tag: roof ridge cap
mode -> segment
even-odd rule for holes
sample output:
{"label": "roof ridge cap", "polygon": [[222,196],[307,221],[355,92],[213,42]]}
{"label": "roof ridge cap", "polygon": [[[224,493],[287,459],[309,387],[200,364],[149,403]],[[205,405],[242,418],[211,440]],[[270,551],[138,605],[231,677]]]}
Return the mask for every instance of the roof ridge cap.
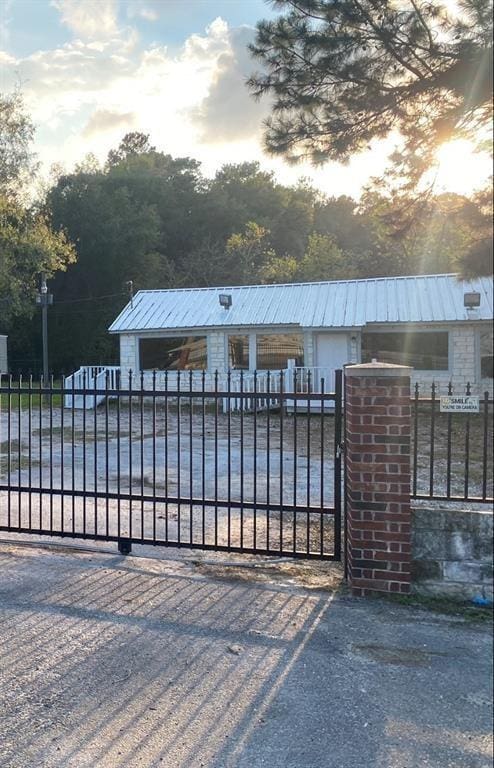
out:
{"label": "roof ridge cap", "polygon": [[[267,289],[271,288],[311,286],[322,286],[326,285],[367,283],[371,282],[404,280],[449,277],[460,277],[460,273],[443,273],[387,276],[333,280],[310,281],[306,282],[301,281],[289,283],[278,283],[235,285],[203,286],[194,286],[179,288],[166,288],[140,289],[136,294],[136,296],[142,293],[175,293],[195,291],[199,292],[203,292],[237,290],[243,290],[255,288]],[[465,277],[461,280],[469,281]]]}

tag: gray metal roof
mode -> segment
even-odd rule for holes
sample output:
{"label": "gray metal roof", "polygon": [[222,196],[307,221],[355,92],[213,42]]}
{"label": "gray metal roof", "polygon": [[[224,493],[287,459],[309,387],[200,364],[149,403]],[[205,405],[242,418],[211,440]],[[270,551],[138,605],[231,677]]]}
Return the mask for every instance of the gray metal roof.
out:
{"label": "gray metal roof", "polygon": [[[482,297],[475,318],[489,320],[493,318],[493,291],[491,278],[460,280],[456,274],[436,275],[274,285],[139,291],[134,298],[123,310],[109,328],[111,333],[216,327],[263,326],[298,326],[302,328],[342,328],[361,327],[370,323],[398,323],[463,321],[468,319],[463,298],[465,292],[479,292]],[[232,297],[232,307],[226,310],[219,305],[219,293],[229,293]]]}

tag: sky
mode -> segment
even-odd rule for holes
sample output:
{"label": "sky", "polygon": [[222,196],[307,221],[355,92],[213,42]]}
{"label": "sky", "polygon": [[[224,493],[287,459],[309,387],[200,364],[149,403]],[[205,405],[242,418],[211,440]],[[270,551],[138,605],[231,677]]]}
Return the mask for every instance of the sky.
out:
{"label": "sky", "polygon": [[[306,165],[290,166],[278,158],[270,158],[262,151],[262,123],[269,113],[269,100],[255,101],[249,94],[244,81],[258,66],[251,58],[246,47],[254,38],[256,21],[276,15],[269,3],[259,0],[0,0],[0,91],[7,92],[19,84],[36,128],[35,148],[45,175],[55,162],[70,170],[91,151],[103,162],[109,150],[117,146],[126,131],[146,132],[157,149],[176,156],[199,159],[204,174],[211,177],[222,164],[258,160],[263,168],[274,171],[281,183],[294,184],[301,177],[310,178],[316,187],[331,195],[347,194],[357,197],[372,176],[380,175],[387,155],[393,150],[393,142],[379,142],[345,166],[331,162],[318,170]],[[468,153],[468,146],[450,147],[437,180],[437,190],[471,191],[486,174],[486,158]]]}

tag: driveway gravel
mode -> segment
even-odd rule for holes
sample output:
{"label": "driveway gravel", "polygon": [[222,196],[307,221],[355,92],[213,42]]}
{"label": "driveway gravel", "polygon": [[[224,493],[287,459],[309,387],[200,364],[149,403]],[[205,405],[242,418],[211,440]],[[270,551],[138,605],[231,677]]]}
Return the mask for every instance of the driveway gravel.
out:
{"label": "driveway gravel", "polygon": [[0,545],[0,767],[7,768],[123,768],[129,766],[183,768],[389,768],[486,768],[492,764],[491,636],[488,626],[391,602],[349,598],[339,584],[341,572],[326,564],[282,564],[251,557],[232,567],[240,559],[165,552],[156,557],[147,549],[122,558],[111,546],[82,549],[2,541]]}

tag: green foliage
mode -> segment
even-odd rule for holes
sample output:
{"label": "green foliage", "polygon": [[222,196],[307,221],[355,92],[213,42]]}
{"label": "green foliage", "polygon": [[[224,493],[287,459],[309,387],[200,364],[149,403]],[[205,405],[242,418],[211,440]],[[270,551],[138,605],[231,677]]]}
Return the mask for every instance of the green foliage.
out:
{"label": "green foliage", "polygon": [[[134,280],[139,287],[151,288],[161,281],[163,267],[158,249],[160,241],[160,219],[155,205],[145,200],[137,200],[126,183],[117,184],[110,174],[100,172],[62,177],[49,196],[48,201],[54,220],[65,227],[77,248],[77,262],[69,272],[57,275],[51,286],[56,298],[50,314],[50,329],[53,365],[55,370],[76,368],[81,362],[100,361],[114,357],[113,342],[104,331],[125,302],[124,287],[127,280]],[[71,340],[70,348],[65,343],[68,333]]]}
{"label": "green foliage", "polygon": [[332,236],[314,233],[309,238],[307,250],[299,266],[297,277],[300,281],[335,280],[346,280],[357,277],[357,271],[351,260],[339,247]]}
{"label": "green foliage", "polygon": [[347,280],[358,276],[356,267],[352,262],[353,254],[346,254],[338,245],[332,235],[313,233],[308,238],[307,248],[303,257],[298,262],[293,256],[271,256],[260,270],[261,281],[265,283],[308,282],[330,280]]}
{"label": "green foliage", "polygon": [[281,256],[273,255],[267,261],[259,270],[259,282],[264,284],[281,283],[289,283],[298,281],[298,272],[299,264],[293,256],[287,255]]}
{"label": "green foliage", "polygon": [[250,282],[253,276],[257,275],[262,265],[275,255],[269,243],[269,231],[254,222],[248,222],[244,232],[232,235],[226,243],[225,252],[229,274],[234,279],[230,282],[241,284]]}
{"label": "green foliage", "polygon": [[36,168],[34,155],[30,149],[34,134],[34,126],[24,109],[23,101],[20,91],[16,89],[13,93],[5,94],[0,93],[0,193],[10,199],[18,198],[26,182],[32,178]]}
{"label": "green foliage", "polygon": [[108,167],[114,167],[137,156],[151,153],[155,151],[155,147],[151,146],[149,142],[149,136],[138,132],[130,132],[125,135],[116,150],[110,150],[107,161]]}
{"label": "green foliage", "polygon": [[435,197],[423,196],[418,213],[399,230],[396,226],[396,215],[401,216],[402,197],[398,194],[398,201],[372,192],[362,196],[361,205],[373,234],[375,246],[359,266],[359,273],[364,267],[373,277],[397,274],[429,274],[455,271],[465,274],[492,274],[492,262],[488,264],[480,258],[476,264],[470,262],[471,250],[477,243],[490,241],[491,222],[487,220],[486,212],[482,212],[479,204],[455,194],[445,194]]}
{"label": "green foliage", "polygon": [[44,216],[26,210],[14,201],[10,201],[4,196],[0,196],[0,297],[3,297],[2,308],[2,316],[5,326],[14,318],[23,315],[31,316],[34,310],[37,279],[40,271],[44,271],[48,277],[57,271],[66,269],[69,264],[74,262],[75,256],[74,250],[63,232],[55,233]]}
{"label": "green foliage", "polygon": [[209,189],[209,194],[218,205],[228,211],[228,220],[223,222],[230,230],[230,234],[243,231],[249,221],[254,221],[269,230],[272,247],[279,253],[289,252],[301,256],[304,251],[308,235],[312,227],[312,211],[316,192],[302,186],[287,188],[275,182],[273,174],[260,169],[259,162],[225,166],[218,172]]}
{"label": "green foliage", "polygon": [[393,0],[276,0],[282,15],[273,21],[263,21],[258,24],[256,42],[250,49],[263,68],[249,79],[249,85],[255,97],[268,95],[273,99],[272,114],[266,125],[265,141],[267,149],[292,161],[307,157],[316,165],[330,160],[345,161],[353,154],[366,149],[371,141],[399,132],[404,140],[404,150],[395,156],[396,173],[413,185],[431,165],[436,147],[453,138],[464,137],[479,138],[479,129],[489,130],[492,105],[492,0],[465,0],[458,4],[432,3],[427,0],[413,0],[409,3],[398,3]]}
{"label": "green foliage", "polygon": [[467,277],[474,277],[478,275],[491,275],[493,271],[493,205],[491,189],[487,188],[476,193],[472,199],[464,199],[459,212],[464,225],[468,230],[468,235],[465,239],[465,247],[458,251],[456,255],[456,262],[461,273]]}
{"label": "green foliage", "polygon": [[[280,184],[256,162],[224,166],[211,181],[202,176],[198,162],[190,158],[174,158],[148,146],[148,138],[142,135],[134,142],[122,142],[110,161],[102,167],[89,156],[71,173],[57,173],[44,205],[56,231],[65,231],[75,247],[78,260],[64,272],[57,269],[67,263],[64,252],[45,268],[55,271],[50,287],[56,300],[49,313],[50,353],[53,370],[69,372],[80,365],[118,362],[116,340],[106,332],[109,325],[127,301],[126,282],[133,279],[135,289],[323,280],[421,272],[451,271],[463,265],[467,252],[487,234],[488,202],[449,195],[427,201],[412,227],[398,234],[394,225],[396,200],[374,190],[366,194],[359,204],[347,197],[327,198],[303,181],[291,188]],[[15,369],[32,367],[28,360],[38,355],[38,317],[17,323],[8,350]],[[26,305],[32,307],[32,283]]]}
{"label": "green foliage", "polygon": [[30,148],[34,130],[32,123],[24,108],[20,91],[0,96],[0,324],[0,330],[4,333],[9,333],[18,319],[31,317],[35,309],[35,295],[40,271],[45,272],[48,277],[65,268],[75,260],[75,251],[62,229],[52,229],[50,215],[23,201],[26,184],[34,179],[36,167],[34,156]]}

